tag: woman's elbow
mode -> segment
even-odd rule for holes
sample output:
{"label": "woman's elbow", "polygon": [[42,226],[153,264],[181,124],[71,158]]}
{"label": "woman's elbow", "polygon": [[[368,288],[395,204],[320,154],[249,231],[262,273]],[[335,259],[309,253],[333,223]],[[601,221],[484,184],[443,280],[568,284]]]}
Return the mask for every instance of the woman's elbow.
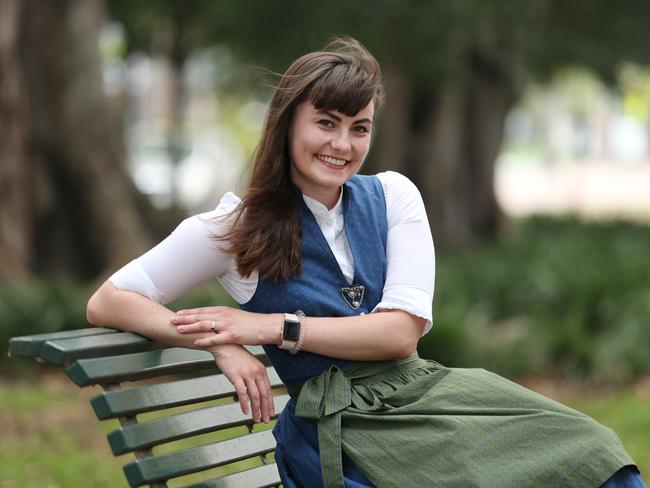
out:
{"label": "woman's elbow", "polygon": [[404,324],[405,325],[401,333],[398,341],[394,341],[394,354],[396,355],[396,359],[405,359],[410,357],[417,349],[417,345],[422,334],[423,329],[426,323],[424,319],[410,315],[409,318],[410,320],[408,325]]}
{"label": "woman's elbow", "polygon": [[394,351],[395,359],[406,359],[410,357],[417,349],[418,338],[407,337],[402,341],[398,344]]}
{"label": "woman's elbow", "polygon": [[106,282],[92,295],[87,304],[86,309],[86,318],[89,323],[96,326],[102,326],[106,325],[106,315],[105,311],[110,307],[107,303],[109,300],[111,291],[110,289],[113,285],[108,282]]}
{"label": "woman's elbow", "polygon": [[86,307],[86,318],[89,323],[95,326],[102,326],[103,322],[101,319],[101,308],[98,302],[97,293],[95,293],[89,300]]}

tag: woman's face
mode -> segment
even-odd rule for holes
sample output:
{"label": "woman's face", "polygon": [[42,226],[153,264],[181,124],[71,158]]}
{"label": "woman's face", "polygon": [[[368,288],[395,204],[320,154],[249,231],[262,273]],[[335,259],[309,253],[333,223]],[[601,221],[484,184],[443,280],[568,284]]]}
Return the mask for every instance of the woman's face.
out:
{"label": "woman's face", "polygon": [[293,182],[305,194],[319,201],[329,208],[333,207],[338,199],[341,185],[358,171],[369,149],[374,111],[374,103],[372,102],[352,117],[337,111],[317,110],[311,102],[304,102],[296,107],[289,133],[289,140],[291,156],[291,177]]}

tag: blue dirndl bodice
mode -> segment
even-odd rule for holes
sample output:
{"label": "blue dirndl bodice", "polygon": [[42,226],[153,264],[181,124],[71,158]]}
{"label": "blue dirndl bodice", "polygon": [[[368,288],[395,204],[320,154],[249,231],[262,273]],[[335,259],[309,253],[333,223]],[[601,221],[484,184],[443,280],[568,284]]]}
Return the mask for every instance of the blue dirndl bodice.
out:
{"label": "blue dirndl bodice", "polygon": [[[386,274],[387,217],[383,187],[377,177],[356,175],[343,186],[343,209],[345,230],[354,260],[354,277],[351,285],[347,282],[315,218],[304,202],[301,195],[297,193],[301,229],[303,237],[302,247],[303,273],[284,282],[276,283],[260,278],[255,294],[250,301],[240,307],[244,310],[262,313],[292,313],[301,309],[307,316],[322,317],[339,317],[370,313],[381,300]],[[295,416],[295,402],[291,400],[280,417],[274,431],[277,440],[276,459],[285,488],[310,487],[322,486],[316,424],[309,420]],[[287,384],[299,384],[335,365],[342,368],[351,362],[303,351],[294,356],[274,345],[265,345],[264,349],[283,382]],[[344,472],[347,486],[357,488],[372,486],[362,473],[344,456]],[[349,288],[363,287],[363,295],[351,298]]]}
{"label": "blue dirndl bodice", "polygon": [[[348,284],[324,236],[313,215],[299,194],[299,213],[303,238],[302,247],[303,273],[284,282],[276,283],[260,278],[255,294],[246,304],[240,305],[243,310],[262,313],[292,313],[301,309],[307,316],[320,317],[336,317],[365,314],[371,312],[381,299],[386,275],[386,253],[387,231],[386,207],[382,185],[377,177],[356,175],[346,183],[343,195],[343,206],[345,229],[354,260],[355,273],[352,284]],[[300,383],[324,371],[333,364],[344,367],[350,362],[307,352],[293,355],[273,345],[265,345],[264,348],[272,363],[285,384]],[[365,291],[357,307],[342,290],[362,285]]]}

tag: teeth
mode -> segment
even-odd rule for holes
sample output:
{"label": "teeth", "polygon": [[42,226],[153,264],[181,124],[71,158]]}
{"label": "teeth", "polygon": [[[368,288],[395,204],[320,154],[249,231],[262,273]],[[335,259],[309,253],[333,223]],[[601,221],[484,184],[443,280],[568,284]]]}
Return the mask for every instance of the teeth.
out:
{"label": "teeth", "polygon": [[319,159],[320,159],[330,164],[338,166],[343,166],[346,162],[346,160],[332,157],[331,156],[319,155]]}

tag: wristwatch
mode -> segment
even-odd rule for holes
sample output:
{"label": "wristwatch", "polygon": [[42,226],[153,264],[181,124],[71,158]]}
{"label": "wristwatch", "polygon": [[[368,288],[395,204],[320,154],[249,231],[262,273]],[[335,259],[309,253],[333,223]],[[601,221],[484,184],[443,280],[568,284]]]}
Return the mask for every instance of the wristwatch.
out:
{"label": "wristwatch", "polygon": [[279,348],[281,349],[290,351],[294,349],[300,337],[300,328],[301,326],[300,321],[297,315],[285,313],[284,316],[284,321],[282,331],[282,342]]}

